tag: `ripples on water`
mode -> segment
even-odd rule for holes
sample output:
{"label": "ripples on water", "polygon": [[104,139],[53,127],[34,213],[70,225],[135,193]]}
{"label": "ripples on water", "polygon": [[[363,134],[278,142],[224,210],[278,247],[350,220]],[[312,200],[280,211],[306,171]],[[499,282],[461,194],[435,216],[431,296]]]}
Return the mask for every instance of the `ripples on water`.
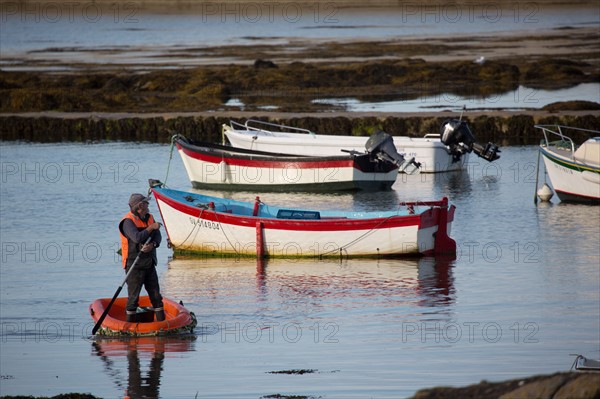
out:
{"label": "ripples on water", "polygon": [[[123,277],[115,252],[118,239],[116,225],[124,213],[130,192],[145,192],[147,178],[165,178],[169,146],[126,143],[35,145],[2,143],[1,225],[2,263],[0,270],[0,356],[2,380],[0,395],[18,394],[51,395],[70,391],[89,392],[102,397],[136,396],[141,389],[147,397],[252,398],[276,394],[321,396],[331,398],[394,398],[412,395],[417,389],[434,385],[459,385],[567,370],[571,364],[570,352],[599,358],[600,208],[562,203],[533,205],[536,147],[504,147],[501,160],[491,164],[472,158],[467,172],[399,177],[393,191],[381,193],[327,194],[259,194],[264,202],[317,208],[372,209],[395,206],[398,201],[447,197],[458,206],[452,233],[460,248],[457,259],[351,260],[275,260],[258,263],[254,260],[223,258],[170,258],[171,252],[164,246],[159,249],[159,274],[164,295],[183,301],[199,317],[196,335],[185,340],[92,341],[87,338],[93,325],[86,309],[95,297],[111,297]],[[171,188],[189,188],[183,166],[175,153],[168,181]],[[239,199],[253,199],[256,193],[211,193]],[[270,373],[287,370],[317,370],[303,375]]]}

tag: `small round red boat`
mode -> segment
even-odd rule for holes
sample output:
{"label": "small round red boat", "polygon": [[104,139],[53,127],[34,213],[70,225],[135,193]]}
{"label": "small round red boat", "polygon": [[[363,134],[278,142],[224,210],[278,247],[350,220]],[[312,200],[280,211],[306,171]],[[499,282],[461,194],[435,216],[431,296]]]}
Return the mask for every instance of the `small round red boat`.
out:
{"label": "small round red boat", "polygon": [[[192,333],[197,323],[194,313],[189,311],[181,304],[164,297],[163,300],[165,315],[165,321],[127,322],[125,309],[127,301],[127,297],[119,297],[114,302],[96,334],[101,335],[151,336],[181,334]],[[97,322],[106,309],[112,298],[102,298],[94,301],[89,308],[92,318]],[[141,296],[139,299],[139,308],[151,307],[151,303],[148,296]]]}

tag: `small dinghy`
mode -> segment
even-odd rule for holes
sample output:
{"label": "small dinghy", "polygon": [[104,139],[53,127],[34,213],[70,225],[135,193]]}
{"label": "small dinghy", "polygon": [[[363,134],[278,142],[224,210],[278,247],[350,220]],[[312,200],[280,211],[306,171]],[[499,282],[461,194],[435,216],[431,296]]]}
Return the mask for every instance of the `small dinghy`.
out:
{"label": "small dinghy", "polygon": [[[145,321],[135,322],[127,322],[125,309],[127,301],[127,297],[120,297],[116,299],[102,323],[100,328],[96,334],[101,335],[151,336],[181,334],[192,333],[197,323],[194,313],[189,311],[180,303],[175,302],[167,298],[163,298],[165,317],[165,321],[154,321],[154,311],[146,311],[146,307],[151,307],[151,303],[148,296],[140,296],[139,303],[140,319]],[[102,298],[94,301],[90,306],[90,314],[96,323],[107,308],[112,298]]]}

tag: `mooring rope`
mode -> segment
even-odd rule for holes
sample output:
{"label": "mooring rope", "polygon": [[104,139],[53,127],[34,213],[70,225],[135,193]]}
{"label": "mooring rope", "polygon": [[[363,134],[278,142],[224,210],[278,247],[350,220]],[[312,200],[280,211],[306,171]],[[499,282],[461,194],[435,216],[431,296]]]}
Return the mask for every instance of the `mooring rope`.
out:
{"label": "mooring rope", "polygon": [[[182,246],[191,236],[197,229],[196,236],[199,231],[199,226],[202,220],[202,215],[204,210],[208,209],[207,205],[202,204],[201,212],[197,218],[198,223],[196,223],[191,231],[182,243]],[[237,255],[240,255],[226,233],[222,223],[220,221],[217,213],[215,210],[215,217],[219,226],[219,228]],[[191,248],[191,245],[187,248]],[[184,249],[186,248],[181,248]]]}
{"label": "mooring rope", "polygon": [[[182,247],[185,243],[191,236],[195,230],[197,230],[199,223],[196,223],[186,238],[182,241],[181,245]],[[198,215],[197,219],[199,222],[201,219],[202,214],[204,210],[205,209],[201,209],[199,216]],[[191,243],[190,246],[187,248],[182,248],[183,250],[191,248]],[[193,244],[193,239],[192,242]]]}
{"label": "mooring rope", "polygon": [[215,210],[215,217],[219,226],[220,229],[235,253],[238,255],[241,255],[232,243],[225,231],[222,224],[219,219],[218,214]]}
{"label": "mooring rope", "polygon": [[347,252],[347,248],[359,242],[365,238],[369,235],[374,232],[374,230],[385,223],[390,219],[396,215],[391,215],[383,220],[366,232],[348,243],[338,247],[332,250],[322,253],[317,256],[321,257],[334,252],[340,252],[343,250]]}
{"label": "mooring rope", "polygon": [[167,187],[166,184],[168,177],[170,169],[170,166],[173,155],[174,144],[176,140],[179,135],[178,134],[174,134],[171,138],[170,152],[169,159],[167,167],[166,175],[163,184],[166,188]]}

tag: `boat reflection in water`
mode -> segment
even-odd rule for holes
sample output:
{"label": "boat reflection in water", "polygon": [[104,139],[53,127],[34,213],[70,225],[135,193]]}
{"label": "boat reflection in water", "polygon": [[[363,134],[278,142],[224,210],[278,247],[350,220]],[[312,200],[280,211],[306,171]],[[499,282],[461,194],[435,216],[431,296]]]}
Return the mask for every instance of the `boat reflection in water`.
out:
{"label": "boat reflection in water", "polygon": [[345,259],[337,260],[277,259],[229,258],[225,257],[205,258],[178,257],[170,261],[168,270],[161,277],[163,289],[166,294],[180,298],[193,308],[202,309],[200,317],[205,321],[228,316],[255,318],[316,317],[323,311],[337,313],[341,310],[360,309],[369,312],[376,308],[396,308],[412,306],[438,307],[452,305],[455,299],[452,271],[455,259],[436,257],[413,259]]}
{"label": "boat reflection in water", "polygon": [[[353,259],[333,260],[229,258],[225,257],[203,258],[190,258],[178,257],[169,261],[168,269],[160,275],[163,295],[182,299],[186,306],[197,313],[199,323],[193,336],[179,337],[146,337],[126,339],[98,338],[93,342],[93,354],[102,360],[106,373],[126,398],[152,398],[167,397],[158,389],[169,390],[161,381],[161,375],[171,358],[180,358],[184,352],[194,351],[196,341],[206,347],[236,339],[235,356],[250,362],[256,357],[256,347],[240,345],[232,329],[236,326],[246,327],[261,331],[271,327],[268,337],[279,337],[286,323],[306,327],[307,338],[311,327],[320,325],[321,339],[333,337],[331,326],[343,326],[344,341],[362,335],[365,328],[401,337],[402,322],[419,314],[443,320],[451,319],[456,298],[453,274],[454,260],[446,258],[394,259]],[[285,341],[276,341],[269,350],[291,350],[288,346],[280,347]],[[312,350],[314,334],[306,347],[301,345],[293,348]],[[338,350],[338,345],[321,348],[333,351],[328,356]],[[415,313],[415,307],[424,309]]]}
{"label": "boat reflection in water", "polygon": [[[92,353],[102,359],[106,373],[118,388],[123,391],[124,398],[143,398],[154,399],[160,397],[159,389],[165,358],[169,358],[170,354],[174,354],[193,351],[196,336],[187,335],[179,337],[142,337],[122,338],[97,337],[92,344]],[[124,357],[127,361],[127,379],[123,378],[122,373],[123,368],[119,365]]]}
{"label": "boat reflection in water", "polygon": [[455,259],[452,257],[439,257],[435,258],[423,258],[418,261],[418,291],[422,296],[421,306],[434,307],[454,304],[455,293],[452,272],[453,263]]}

